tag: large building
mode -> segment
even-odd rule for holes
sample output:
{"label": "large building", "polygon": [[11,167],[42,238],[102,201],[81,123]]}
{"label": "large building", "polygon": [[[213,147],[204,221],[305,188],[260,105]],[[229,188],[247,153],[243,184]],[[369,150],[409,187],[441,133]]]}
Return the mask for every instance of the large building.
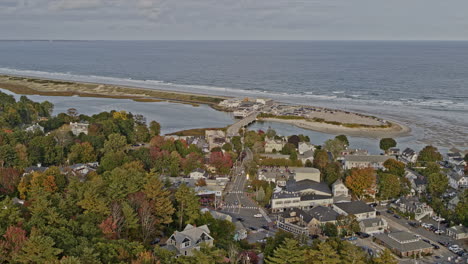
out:
{"label": "large building", "polygon": [[321,179],[319,170],[315,168],[303,167],[290,167],[289,169],[293,174],[294,172],[294,178],[296,181],[309,180],[320,182]]}
{"label": "large building", "polygon": [[376,242],[390,249],[394,253],[399,256],[402,257],[422,256],[424,254],[429,254],[433,253],[433,246],[430,244],[423,241],[418,237],[411,233],[407,232],[400,231],[388,234],[380,234],[373,236],[376,238]]}
{"label": "large building", "polygon": [[361,201],[353,201],[351,202],[346,202],[333,204],[333,206],[334,210],[343,215],[354,215],[358,221],[366,219],[376,218],[376,210],[365,203]]}
{"label": "large building", "polygon": [[389,159],[394,159],[396,158],[392,156],[376,155],[346,155],[348,156],[344,156],[344,169],[361,168],[366,168],[370,167],[376,169],[384,169],[383,163]]}

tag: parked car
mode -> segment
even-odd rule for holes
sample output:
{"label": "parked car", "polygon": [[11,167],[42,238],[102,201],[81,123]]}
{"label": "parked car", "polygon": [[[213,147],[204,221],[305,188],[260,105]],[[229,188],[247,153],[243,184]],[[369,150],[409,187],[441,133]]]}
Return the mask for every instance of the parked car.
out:
{"label": "parked car", "polygon": [[238,221],[242,222],[246,221],[243,219],[245,218],[239,217],[235,219],[239,220]]}
{"label": "parked car", "polygon": [[393,216],[398,219],[402,219],[400,218],[402,217],[396,214],[393,215]]}
{"label": "parked car", "polygon": [[271,228],[269,226],[265,225],[263,225],[262,228],[266,230],[269,230]]}
{"label": "parked car", "polygon": [[433,248],[437,250],[437,249],[441,249],[439,248],[441,247],[435,244],[430,244],[434,247]]}
{"label": "parked car", "polygon": [[252,226],[248,228],[251,230],[254,231],[258,230],[257,229],[257,228]]}
{"label": "parked car", "polygon": [[154,240],[150,242],[151,245],[155,245],[159,243],[160,243],[161,239],[159,238],[155,238]]}
{"label": "parked car", "polygon": [[370,237],[370,235],[366,233],[362,232],[357,232],[356,235],[357,235],[361,238],[366,238]]}
{"label": "parked car", "polygon": [[438,229],[434,231],[434,233],[439,234],[439,235],[444,233],[444,231],[439,229]]}
{"label": "parked car", "polygon": [[263,215],[259,213],[260,214],[255,214],[254,217],[257,218],[261,218]]}
{"label": "parked car", "polygon": [[430,244],[430,241],[427,239],[422,239],[422,241],[423,241]]}
{"label": "parked car", "polygon": [[390,214],[391,214],[395,213],[393,211],[389,209],[390,210],[385,211]]}
{"label": "parked car", "polygon": [[357,237],[353,236],[354,237],[350,237],[346,240],[350,241],[354,241],[358,239]]}
{"label": "parked car", "polygon": [[447,247],[451,244],[448,242],[442,241],[438,241],[439,244],[443,246]]}

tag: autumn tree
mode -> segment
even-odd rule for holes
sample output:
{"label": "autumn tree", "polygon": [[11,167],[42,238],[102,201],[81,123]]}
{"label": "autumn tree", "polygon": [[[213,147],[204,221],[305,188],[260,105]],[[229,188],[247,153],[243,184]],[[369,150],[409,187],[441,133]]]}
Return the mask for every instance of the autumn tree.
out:
{"label": "autumn tree", "polygon": [[405,164],[402,162],[398,161],[394,159],[387,159],[383,164],[387,171],[389,173],[402,177],[405,175]]}
{"label": "autumn tree", "polygon": [[210,164],[214,167],[215,167],[218,173],[223,174],[228,174],[230,169],[231,168],[233,164],[231,158],[229,154],[224,154],[221,152],[212,152],[210,155]]}
{"label": "autumn tree", "polygon": [[314,167],[322,171],[327,165],[329,161],[329,159],[328,155],[326,151],[319,149],[321,150],[316,150],[314,154],[314,158],[313,163]]}
{"label": "autumn tree", "polygon": [[155,121],[151,121],[149,127],[150,135],[154,137],[155,136],[159,136],[161,131],[161,127],[159,123]]}
{"label": "autumn tree", "polygon": [[151,174],[147,176],[145,185],[143,187],[143,192],[146,196],[152,203],[153,209],[153,213],[155,216],[157,225],[164,224],[170,224],[172,221],[172,215],[174,214],[175,210],[172,203],[170,199],[170,191],[165,188],[161,180],[155,175]]}
{"label": "autumn tree", "polygon": [[376,174],[374,168],[363,168],[361,169],[355,168],[351,170],[350,175],[346,177],[345,182],[346,185],[353,193],[359,199],[363,199],[364,195],[372,193],[373,189],[376,185]]}
{"label": "autumn tree", "polygon": [[384,249],[380,254],[372,259],[372,263],[377,264],[397,264],[398,262],[398,260],[394,257],[389,249]]}
{"label": "autumn tree", "polygon": [[85,163],[92,162],[96,161],[96,154],[92,145],[88,142],[84,142],[82,143],[77,143],[71,147],[68,157],[68,159],[71,164],[80,163]]}
{"label": "autumn tree", "polygon": [[200,215],[199,208],[199,200],[194,191],[194,190],[190,188],[186,185],[182,184],[179,188],[175,194],[175,197],[177,205],[177,214],[179,221],[179,228],[182,229],[184,223],[187,224],[193,224]]}
{"label": "autumn tree", "polygon": [[0,263],[8,263],[12,262],[12,257],[20,251],[27,240],[26,231],[20,227],[14,226],[9,226],[3,236],[4,240],[0,240]]}
{"label": "autumn tree", "polygon": [[30,238],[26,241],[21,249],[18,253],[13,256],[13,261],[19,263],[51,263],[55,262],[58,258],[57,256],[64,250],[55,248],[55,244],[54,240],[50,237],[33,232]]}
{"label": "autumn tree", "polygon": [[317,249],[311,249],[307,251],[306,255],[306,259],[305,263],[319,263],[336,264],[341,263],[340,257],[336,251],[328,243],[324,242],[317,244]]}
{"label": "autumn tree", "polygon": [[435,197],[439,197],[447,190],[448,186],[448,180],[447,176],[442,173],[431,173],[427,178],[428,183],[427,184],[427,188],[430,194]]}
{"label": "autumn tree", "polygon": [[102,150],[103,153],[114,153],[119,151],[123,151],[127,145],[127,141],[126,137],[116,133],[109,135],[108,140],[104,141],[104,146]]}
{"label": "autumn tree", "polygon": [[396,142],[393,138],[382,138],[379,143],[379,147],[386,152],[391,148],[394,147],[396,147],[397,143]]}
{"label": "autumn tree", "polygon": [[20,181],[20,175],[19,171],[13,168],[0,168],[0,194],[4,194],[7,195],[14,193]]}

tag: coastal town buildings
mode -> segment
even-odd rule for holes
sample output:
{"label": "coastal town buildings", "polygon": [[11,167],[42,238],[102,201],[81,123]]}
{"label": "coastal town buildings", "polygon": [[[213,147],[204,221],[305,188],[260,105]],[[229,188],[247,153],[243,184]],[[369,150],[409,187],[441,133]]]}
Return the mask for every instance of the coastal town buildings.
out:
{"label": "coastal town buildings", "polygon": [[380,217],[376,217],[376,218],[365,219],[360,221],[359,224],[361,232],[363,232],[371,235],[384,233],[388,228],[388,222],[384,219]]}
{"label": "coastal town buildings", "polygon": [[205,138],[208,144],[209,150],[211,150],[217,147],[221,148],[226,142],[226,134],[224,131],[220,130],[206,130],[205,133]]}
{"label": "coastal town buildings", "polygon": [[350,202],[346,202],[333,204],[333,209],[339,213],[339,214],[347,216],[350,215],[354,215],[358,221],[366,219],[369,219],[376,218],[376,210],[365,203],[361,201],[354,201]]}
{"label": "coastal town buildings", "polygon": [[25,128],[25,131],[28,132],[32,132],[37,131],[44,132],[44,127],[43,127],[40,125],[36,123],[34,124],[29,126]]}
{"label": "coastal town buildings", "polygon": [[286,140],[272,139],[267,138],[265,141],[265,146],[264,144],[265,152],[266,153],[275,153],[281,151],[286,143]]}
{"label": "coastal town buildings", "polygon": [[397,200],[393,203],[390,206],[398,210],[403,213],[407,213],[414,214],[414,218],[417,220],[420,220],[426,216],[432,216],[434,213],[433,209],[428,205],[424,202],[420,202],[418,197],[414,196],[415,197],[402,197]]}
{"label": "coastal town buildings", "polygon": [[418,155],[414,150],[410,148],[405,148],[399,157],[399,160],[405,163],[415,163],[417,160]]}
{"label": "coastal town buildings", "polygon": [[453,238],[457,240],[464,239],[468,238],[468,228],[462,225],[457,225],[459,226],[453,226],[447,229],[446,231],[448,236]]}

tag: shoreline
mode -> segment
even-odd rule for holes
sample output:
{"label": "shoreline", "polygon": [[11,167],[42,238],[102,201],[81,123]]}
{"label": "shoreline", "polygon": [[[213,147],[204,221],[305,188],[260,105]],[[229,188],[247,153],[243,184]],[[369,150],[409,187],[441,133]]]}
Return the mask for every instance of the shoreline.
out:
{"label": "shoreline", "polygon": [[[207,94],[172,91],[128,86],[86,82],[71,81],[23,76],[0,74],[0,88],[7,90],[16,94],[25,95],[56,96],[72,96],[121,99],[129,99],[138,102],[169,102],[187,104],[194,106],[199,106],[199,104],[205,104],[217,111],[231,112],[223,107],[218,106],[219,102],[235,97],[211,95]],[[289,120],[274,118],[259,118],[258,121],[269,121],[288,124],[310,130],[331,134],[345,134],[350,136],[354,136],[370,138],[395,137],[400,137],[409,135],[412,130],[408,127],[392,120],[391,128],[373,128],[359,127],[353,128],[319,122],[315,122],[304,120]]]}
{"label": "shoreline", "polygon": [[394,122],[392,122],[392,127],[388,128],[348,128],[348,127],[332,125],[324,123],[308,121],[299,119],[300,120],[292,120],[273,118],[262,118],[257,121],[273,122],[282,123],[292,125],[301,128],[314,131],[336,135],[341,134],[358,137],[373,138],[377,139],[381,138],[392,137],[402,137],[409,136],[411,132],[411,128],[407,126]]}

